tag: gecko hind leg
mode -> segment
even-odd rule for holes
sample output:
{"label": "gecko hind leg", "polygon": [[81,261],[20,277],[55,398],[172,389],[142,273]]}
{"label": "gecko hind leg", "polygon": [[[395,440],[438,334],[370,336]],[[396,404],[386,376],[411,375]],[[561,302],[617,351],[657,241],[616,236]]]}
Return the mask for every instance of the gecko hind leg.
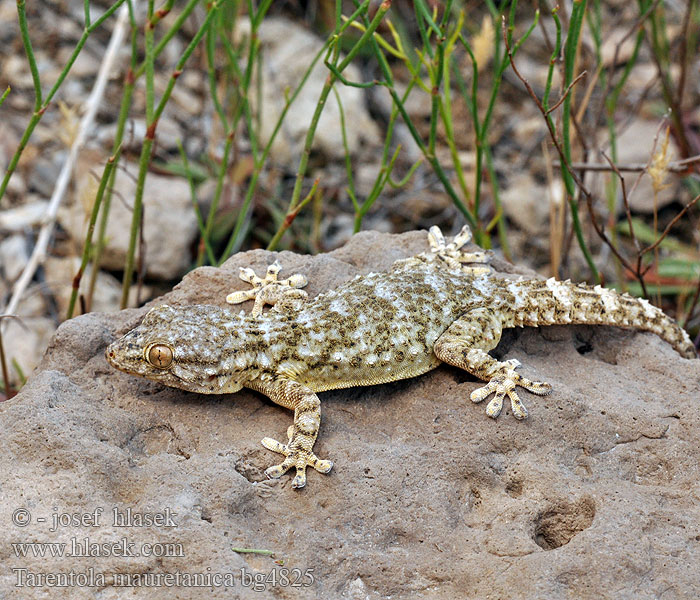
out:
{"label": "gecko hind leg", "polygon": [[[447,264],[450,268],[478,275],[491,272],[491,268],[488,264],[491,259],[491,254],[482,251],[472,252],[466,252],[461,249],[473,238],[469,226],[465,225],[457,235],[448,243],[438,226],[431,227],[428,234],[428,240],[431,248],[430,253]],[[467,266],[467,263],[476,263],[476,266]]]}
{"label": "gecko hind leg", "polygon": [[498,417],[501,412],[505,395],[510,399],[512,412],[516,419],[525,419],[529,413],[516,392],[516,386],[520,386],[537,395],[546,395],[552,392],[552,386],[546,382],[532,381],[523,377],[514,370],[521,364],[514,359],[501,362],[490,356],[487,352],[496,347],[501,337],[502,323],[491,308],[475,308],[466,313],[450,325],[435,343],[433,350],[438,359],[442,361],[465,370],[487,382],[486,385],[473,391],[470,396],[473,403],[481,402],[493,393],[494,397],[489,403],[486,410],[487,415],[493,418]]}

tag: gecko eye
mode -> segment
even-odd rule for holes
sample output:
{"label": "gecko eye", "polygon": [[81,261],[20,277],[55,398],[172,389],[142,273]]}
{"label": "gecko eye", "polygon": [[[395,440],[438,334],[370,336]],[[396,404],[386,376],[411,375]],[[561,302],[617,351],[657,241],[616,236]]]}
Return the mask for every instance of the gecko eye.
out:
{"label": "gecko eye", "polygon": [[145,356],[148,362],[153,366],[159,369],[166,369],[171,366],[173,359],[173,349],[168,345],[161,343],[156,343],[147,347],[145,351]]}

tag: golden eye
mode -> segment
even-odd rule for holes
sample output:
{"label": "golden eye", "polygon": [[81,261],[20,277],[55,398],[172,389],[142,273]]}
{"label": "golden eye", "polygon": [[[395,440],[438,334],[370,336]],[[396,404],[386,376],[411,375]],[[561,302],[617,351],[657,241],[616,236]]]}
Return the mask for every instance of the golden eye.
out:
{"label": "golden eye", "polygon": [[153,366],[160,369],[165,369],[169,368],[173,360],[173,349],[168,345],[159,343],[149,346],[146,350],[146,357],[149,363]]}

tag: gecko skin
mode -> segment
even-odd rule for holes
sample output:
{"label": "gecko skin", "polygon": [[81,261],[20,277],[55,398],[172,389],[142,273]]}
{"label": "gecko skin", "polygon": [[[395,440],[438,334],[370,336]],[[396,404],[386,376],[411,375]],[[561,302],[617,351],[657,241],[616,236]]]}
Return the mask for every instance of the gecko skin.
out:
{"label": "gecko skin", "polygon": [[[694,358],[697,352],[687,333],[665,314],[645,300],[619,294],[608,289],[558,281],[502,279],[490,273],[485,253],[465,253],[460,248],[472,237],[467,227],[448,245],[437,227],[430,230],[431,251],[395,263],[389,272],[361,275],[335,290],[305,301],[305,278],[299,274],[278,282],[279,263],[272,264],[263,280],[248,269],[242,269],[241,278],[253,284],[253,290],[231,294],[227,300],[234,303],[255,297],[255,307],[249,315],[210,305],[175,307],[164,305],[151,309],[140,325],[106,348],[106,359],[115,368],[171,386],[198,393],[233,393],[244,387],[256,390],[295,412],[286,445],[267,437],[261,441],[266,448],[284,455],[284,461],[266,470],[267,477],[278,477],[295,466],[294,488],[305,486],[307,465],[325,474],[333,467],[332,461],[319,459],[312,451],[320,426],[320,403],[317,391],[382,383],[418,376],[445,362],[467,371],[488,383],[470,394],[471,400],[477,403],[494,394],[485,411],[494,418],[500,414],[505,396],[509,397],[514,417],[524,419],[528,413],[515,391],[517,385],[542,396],[552,392],[549,383],[527,380],[516,372],[518,360],[497,361],[488,352],[497,346],[504,327],[562,324],[604,324],[653,332],[672,345],[683,357]],[[273,310],[262,313],[263,304],[274,304]]]}

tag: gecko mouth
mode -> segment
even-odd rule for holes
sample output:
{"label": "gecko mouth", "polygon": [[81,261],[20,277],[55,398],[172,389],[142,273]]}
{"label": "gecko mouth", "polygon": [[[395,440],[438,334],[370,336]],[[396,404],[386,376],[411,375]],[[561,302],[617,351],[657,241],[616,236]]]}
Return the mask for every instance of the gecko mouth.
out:
{"label": "gecko mouth", "polygon": [[115,341],[108,346],[105,351],[105,358],[108,363],[113,367],[119,370],[124,370],[124,369],[120,361],[119,361],[117,352],[119,341]]}

